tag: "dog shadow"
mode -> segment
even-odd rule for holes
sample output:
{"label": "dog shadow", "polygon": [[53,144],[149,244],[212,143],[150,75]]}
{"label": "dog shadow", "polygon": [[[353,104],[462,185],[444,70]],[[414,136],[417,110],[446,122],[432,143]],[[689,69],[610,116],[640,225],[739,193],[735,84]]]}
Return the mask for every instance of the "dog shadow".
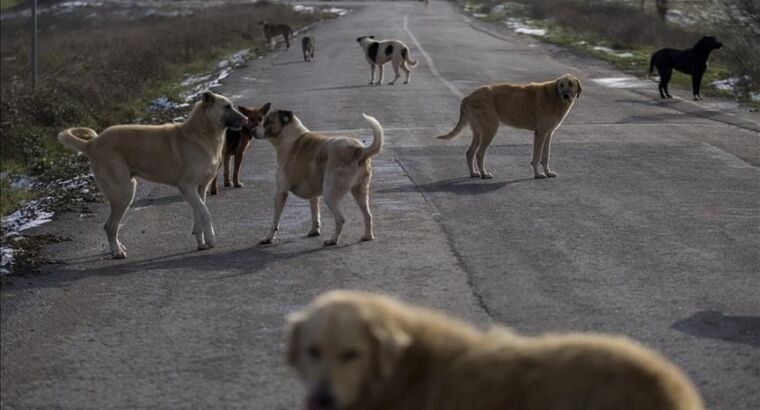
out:
{"label": "dog shadow", "polygon": [[729,342],[749,345],[755,347],[760,347],[760,316],[738,316],[726,315],[719,311],[709,310],[698,312],[687,318],[678,321],[672,324],[671,328],[697,337],[720,340]]}
{"label": "dog shadow", "polygon": [[371,86],[368,84],[356,84],[354,85],[348,85],[331,87],[315,88],[311,88],[304,91],[308,91],[313,92],[324,91],[352,89],[371,87],[375,87],[376,86]]}
{"label": "dog shadow", "polygon": [[526,178],[508,181],[494,182],[483,182],[482,180],[473,178],[457,178],[424,184],[414,185],[408,185],[394,188],[390,188],[377,191],[379,193],[408,193],[412,192],[435,193],[446,193],[460,195],[474,195],[485,194],[499,190],[511,184],[533,180],[533,178]]}
{"label": "dog shadow", "polygon": [[180,195],[172,195],[170,196],[166,196],[155,198],[144,198],[136,201],[131,205],[130,209],[142,208],[146,207],[167,205],[185,201],[185,199]]}
{"label": "dog shadow", "polygon": [[272,66],[283,66],[297,64],[306,64],[308,63],[303,60],[295,60],[291,61],[287,61],[283,62],[273,63]]}

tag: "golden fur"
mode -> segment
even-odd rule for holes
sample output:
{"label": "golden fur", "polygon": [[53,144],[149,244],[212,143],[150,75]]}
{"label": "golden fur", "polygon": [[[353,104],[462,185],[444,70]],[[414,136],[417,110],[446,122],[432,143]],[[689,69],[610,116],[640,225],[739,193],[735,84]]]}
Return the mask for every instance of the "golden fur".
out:
{"label": "golden fur", "polygon": [[373,143],[366,149],[361,142],[353,138],[345,137],[329,137],[311,132],[289,111],[279,110],[270,113],[265,117],[263,123],[254,130],[254,137],[258,139],[268,139],[275,147],[278,166],[276,185],[274,218],[272,227],[269,234],[259,242],[266,245],[272,243],[279,228],[279,220],[289,192],[303,198],[309,199],[312,217],[312,228],[307,236],[320,236],[320,197],[324,196],[326,204],[334,215],[336,227],[332,238],[323,243],[328,246],[336,245],[340,237],[345,219],[340,209],[340,201],[350,190],[364,217],[365,227],[363,241],[373,240],[372,216],[369,207],[369,186],[371,178],[370,157],[380,152],[383,142],[383,131],[381,125],[372,117],[362,114],[373,129]]}
{"label": "golden fur", "polygon": [[308,409],[375,410],[488,410],[492,409],[549,410],[698,410],[703,408],[699,394],[681,371],[658,354],[627,338],[595,334],[551,334],[535,337],[520,336],[500,327],[484,332],[435,312],[407,305],[385,296],[361,292],[333,291],[319,297],[306,309],[289,317],[288,362],[296,368],[308,390]]}
{"label": "golden fur", "polygon": [[89,158],[96,183],[110,204],[110,215],[105,227],[113,258],[126,258],[126,247],[118,240],[119,224],[133,200],[136,186],[135,176],[150,181],[177,187],[193,209],[194,217],[193,233],[199,250],[210,248],[216,244],[210,214],[205,204],[206,189],[218,171],[221,160],[225,129],[229,127],[240,128],[246,119],[227,98],[207,91],[195,106],[186,121],[180,124],[150,125],[117,125],[108,128],[98,135],[95,131],[87,128],[70,128],[59,133],[58,141],[71,149],[81,152]]}
{"label": "golden fur", "polygon": [[[536,178],[554,177],[558,174],[549,169],[550,146],[552,135],[562,122],[581,93],[582,87],[577,77],[567,73],[555,80],[540,83],[520,84],[500,84],[486,86],[479,88],[463,99],[460,106],[460,117],[454,129],[449,133],[437,138],[444,139],[452,139],[460,134],[465,125],[469,123],[473,134],[472,142],[466,153],[467,163],[471,177],[492,178],[492,174],[485,170],[485,154],[501,123],[516,128],[534,131],[533,155],[531,164]],[[473,159],[477,160],[477,171]]]}

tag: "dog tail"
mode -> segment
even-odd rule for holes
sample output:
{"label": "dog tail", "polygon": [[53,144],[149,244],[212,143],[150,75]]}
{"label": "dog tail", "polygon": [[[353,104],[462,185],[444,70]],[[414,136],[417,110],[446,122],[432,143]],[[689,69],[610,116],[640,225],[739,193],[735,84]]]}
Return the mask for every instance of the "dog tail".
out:
{"label": "dog tail", "polygon": [[87,155],[89,140],[90,140],[98,136],[97,132],[89,128],[85,128],[70,128],[63,131],[58,134],[57,139],[63,145],[71,149]]}
{"label": "dog tail", "polygon": [[460,115],[457,123],[453,130],[447,134],[436,137],[439,139],[447,140],[455,138],[460,134],[462,130],[468,122],[466,116],[467,106],[468,102],[468,98],[466,96],[462,101],[460,107]]}
{"label": "dog tail", "polygon": [[384,141],[384,132],[381,124],[373,117],[365,114],[361,114],[364,118],[371,126],[373,130],[373,141],[371,145],[361,150],[358,157],[358,161],[360,164],[372,156],[380,152]]}
{"label": "dog tail", "polygon": [[650,59],[650,63],[649,67],[648,74],[650,77],[653,73],[654,69],[654,54],[653,54]]}
{"label": "dog tail", "polygon": [[401,53],[403,58],[411,67],[415,67],[418,63],[419,62],[415,60],[411,60],[409,53],[409,50],[406,48],[402,48]]}

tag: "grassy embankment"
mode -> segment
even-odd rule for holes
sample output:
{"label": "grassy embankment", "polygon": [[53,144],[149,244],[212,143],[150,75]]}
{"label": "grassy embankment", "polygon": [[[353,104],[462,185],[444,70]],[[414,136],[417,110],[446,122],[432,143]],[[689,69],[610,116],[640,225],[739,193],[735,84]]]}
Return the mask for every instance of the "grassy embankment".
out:
{"label": "grassy embankment", "polygon": [[[707,27],[702,23],[687,27],[662,22],[651,10],[642,10],[622,2],[602,2],[586,0],[524,0],[518,3],[506,3],[507,7],[497,12],[493,11],[495,6],[504,3],[497,0],[464,3],[467,9],[481,14],[480,19],[487,21],[503,21],[508,18],[517,18],[531,26],[546,30],[546,35],[539,38],[544,41],[578,49],[609,62],[624,71],[642,77],[646,78],[651,54],[661,47],[690,48],[701,36],[709,34],[715,35],[727,45],[712,54],[709,67],[703,79],[702,95],[731,97],[757,108],[760,104],[750,101],[749,94],[760,91],[760,42],[753,41],[749,28],[738,28],[728,20],[723,25]],[[745,77],[749,79],[738,94],[710,87],[709,83],[731,77]],[[673,77],[672,84],[691,90],[690,76],[676,72]],[[595,49],[595,45],[633,54],[625,57]]]}
{"label": "grassy embankment", "polygon": [[[212,69],[220,59],[235,51],[248,48],[255,54],[266,50],[258,21],[266,19],[286,22],[297,28],[312,22],[321,16],[296,13],[288,6],[262,1],[254,4],[231,4],[192,10],[192,15],[138,17],[109,12],[101,7],[87,8],[65,15],[41,14],[39,21],[39,87],[32,92],[30,73],[29,32],[27,19],[14,19],[3,22],[0,35],[0,59],[2,66],[0,73],[0,143],[0,171],[13,174],[31,175],[43,181],[69,177],[86,170],[86,161],[75,161],[72,154],[55,141],[55,135],[62,129],[73,126],[85,126],[100,130],[112,124],[133,122],[137,117],[148,123],[163,123],[176,113],[145,112],[149,102],[164,94],[177,101],[183,89],[177,85],[187,73],[202,73]],[[35,194],[23,189],[11,189],[8,177],[0,180],[0,212],[5,215],[12,211],[20,201],[30,198]],[[11,7],[12,1],[3,0],[3,7]]]}

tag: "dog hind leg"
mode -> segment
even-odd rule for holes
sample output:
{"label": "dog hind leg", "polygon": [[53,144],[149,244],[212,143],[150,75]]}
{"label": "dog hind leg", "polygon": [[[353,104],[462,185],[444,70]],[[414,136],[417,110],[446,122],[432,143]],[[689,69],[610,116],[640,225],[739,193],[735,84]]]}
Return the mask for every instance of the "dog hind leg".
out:
{"label": "dog hind leg", "polygon": [[232,157],[232,155],[225,155],[223,161],[223,170],[224,180],[223,185],[224,187],[228,187],[232,185],[230,179],[230,164]]}
{"label": "dog hind leg", "polygon": [[369,176],[366,177],[352,188],[352,194],[364,217],[365,228],[365,232],[361,239],[363,241],[370,241],[374,239],[373,230],[373,221],[369,206]]}
{"label": "dog hind leg", "polygon": [[382,83],[384,79],[384,65],[382,64],[377,64],[378,68],[378,79],[377,83],[378,85],[382,84]]}
{"label": "dog hind leg", "polygon": [[557,173],[550,170],[549,166],[550,148],[551,140],[553,135],[553,131],[547,133],[546,138],[543,145],[542,154],[540,162],[544,171],[545,175],[548,177],[556,177]]}
{"label": "dog hind leg", "polygon": [[311,213],[312,225],[311,229],[307,235],[309,237],[319,236],[321,234],[320,229],[321,222],[320,219],[320,198],[321,197],[317,196],[310,199],[310,209]]}
{"label": "dog hind leg", "polygon": [[395,75],[394,80],[389,83],[389,85],[395,85],[396,82],[400,76],[399,67],[399,66],[398,62],[394,61],[392,63]]}
{"label": "dog hind leg", "polygon": [[345,218],[340,208],[340,203],[342,199],[347,193],[349,186],[348,176],[340,175],[336,175],[337,172],[326,175],[324,185],[324,198],[328,207],[333,214],[335,222],[335,230],[333,236],[329,239],[324,241],[324,246],[332,246],[338,243],[345,222]]}
{"label": "dog hind leg", "polygon": [[245,185],[240,182],[239,175],[241,166],[243,159],[243,152],[236,154],[235,155],[234,169],[233,176],[233,184],[235,188],[240,188]]}
{"label": "dog hind leg", "polygon": [[130,177],[128,168],[124,165],[117,166],[118,170],[113,168],[98,170],[98,167],[93,164],[93,171],[98,186],[108,201],[110,206],[110,215],[104,227],[109,243],[112,257],[115,259],[121,259],[126,258],[126,249],[123,244],[119,241],[118,237],[121,221],[126,213],[134,198],[136,183],[135,179]]}
{"label": "dog hind leg", "polygon": [[480,178],[481,174],[475,169],[474,162],[475,153],[477,152],[480,144],[480,135],[474,127],[470,127],[472,128],[472,140],[470,145],[466,153],[467,164],[469,173],[471,178]]}
{"label": "dog hind leg", "polygon": [[406,61],[402,61],[400,65],[402,69],[405,73],[406,78],[404,82],[404,84],[408,84],[410,80],[411,72],[412,71],[408,68],[407,63]]}
{"label": "dog hind leg", "polygon": [[695,73],[692,77],[692,82],[693,96],[694,100],[702,100],[702,98],[700,94],[700,89],[703,73]]}
{"label": "dog hind leg", "polygon": [[371,69],[371,79],[369,85],[374,85],[375,71],[376,66],[374,63],[370,63]]}

